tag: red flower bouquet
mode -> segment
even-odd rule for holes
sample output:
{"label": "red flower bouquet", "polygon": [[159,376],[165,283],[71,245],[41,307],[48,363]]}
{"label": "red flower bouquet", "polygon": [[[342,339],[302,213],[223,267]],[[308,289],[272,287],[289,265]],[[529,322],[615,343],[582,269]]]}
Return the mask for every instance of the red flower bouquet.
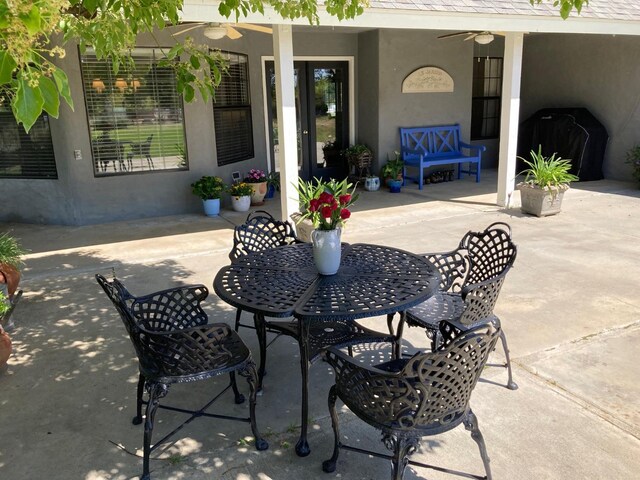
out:
{"label": "red flower bouquet", "polygon": [[310,182],[300,181],[297,189],[299,194],[302,207],[304,211],[303,218],[310,218],[316,230],[332,230],[344,226],[346,220],[350,218],[351,214],[349,207],[357,200],[358,196],[353,194],[355,189],[346,179],[342,181],[331,180],[327,183],[317,178]]}

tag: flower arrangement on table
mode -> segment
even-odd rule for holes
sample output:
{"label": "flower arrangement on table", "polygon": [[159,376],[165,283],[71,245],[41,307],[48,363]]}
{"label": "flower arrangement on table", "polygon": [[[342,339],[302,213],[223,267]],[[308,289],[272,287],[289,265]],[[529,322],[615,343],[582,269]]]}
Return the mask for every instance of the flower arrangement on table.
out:
{"label": "flower arrangement on table", "polygon": [[267,181],[267,177],[264,171],[257,169],[252,169],[245,175],[244,182],[247,183],[261,183]]}
{"label": "flower arrangement on table", "polygon": [[230,195],[234,197],[251,196],[253,192],[253,187],[249,184],[244,182],[240,182],[234,184],[229,187],[229,191]]}
{"label": "flower arrangement on table", "polygon": [[315,177],[313,181],[307,182],[300,180],[297,188],[303,212],[301,220],[306,218],[310,219],[317,230],[334,230],[343,226],[352,214],[349,208],[358,198],[358,194],[354,195],[355,187],[345,179],[339,182],[333,179],[327,182]]}

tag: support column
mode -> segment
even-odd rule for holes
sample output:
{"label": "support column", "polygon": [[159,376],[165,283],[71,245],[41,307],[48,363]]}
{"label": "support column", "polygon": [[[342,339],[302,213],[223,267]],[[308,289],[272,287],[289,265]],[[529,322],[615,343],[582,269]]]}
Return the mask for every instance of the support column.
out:
{"label": "support column", "polygon": [[299,210],[299,200],[297,192],[294,188],[298,180],[298,163],[294,76],[292,30],[291,25],[273,25],[273,41],[277,106],[277,117],[280,177],[281,189],[281,207],[283,220],[288,220],[291,214]]}
{"label": "support column", "polygon": [[515,185],[516,167],[516,153],[518,132],[522,60],[523,44],[523,32],[507,33],[505,37],[504,65],[502,97],[500,138],[498,183],[497,188],[497,205],[502,206],[509,206]]}

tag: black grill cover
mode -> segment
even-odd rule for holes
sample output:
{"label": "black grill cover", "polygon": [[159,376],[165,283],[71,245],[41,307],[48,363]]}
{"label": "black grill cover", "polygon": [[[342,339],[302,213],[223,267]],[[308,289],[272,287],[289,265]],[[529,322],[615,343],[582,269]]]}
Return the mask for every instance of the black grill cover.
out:
{"label": "black grill cover", "polygon": [[[608,134],[604,126],[585,108],[546,108],[538,111],[520,125],[518,140],[518,155],[529,160],[531,150],[538,151],[538,146],[542,144],[542,151],[545,156],[551,156],[555,151],[562,158],[571,160],[571,173],[577,175],[581,181],[599,180],[603,178],[602,169],[606,147],[608,140]],[[519,162],[518,171],[523,170],[527,166]]]}

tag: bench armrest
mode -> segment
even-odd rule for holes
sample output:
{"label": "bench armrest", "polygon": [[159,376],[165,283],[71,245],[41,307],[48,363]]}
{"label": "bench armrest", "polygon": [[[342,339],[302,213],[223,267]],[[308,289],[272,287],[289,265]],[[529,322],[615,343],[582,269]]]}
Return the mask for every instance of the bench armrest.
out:
{"label": "bench armrest", "polygon": [[405,154],[411,155],[415,155],[419,157],[426,157],[427,155],[426,153],[421,150],[416,149],[412,149],[408,147],[404,146],[401,147],[401,153],[403,154],[403,158]]}
{"label": "bench armrest", "polygon": [[483,145],[473,145],[465,143],[466,142],[459,141],[459,147],[462,148],[466,148],[470,150],[476,150],[479,152],[485,152],[487,148]]}

